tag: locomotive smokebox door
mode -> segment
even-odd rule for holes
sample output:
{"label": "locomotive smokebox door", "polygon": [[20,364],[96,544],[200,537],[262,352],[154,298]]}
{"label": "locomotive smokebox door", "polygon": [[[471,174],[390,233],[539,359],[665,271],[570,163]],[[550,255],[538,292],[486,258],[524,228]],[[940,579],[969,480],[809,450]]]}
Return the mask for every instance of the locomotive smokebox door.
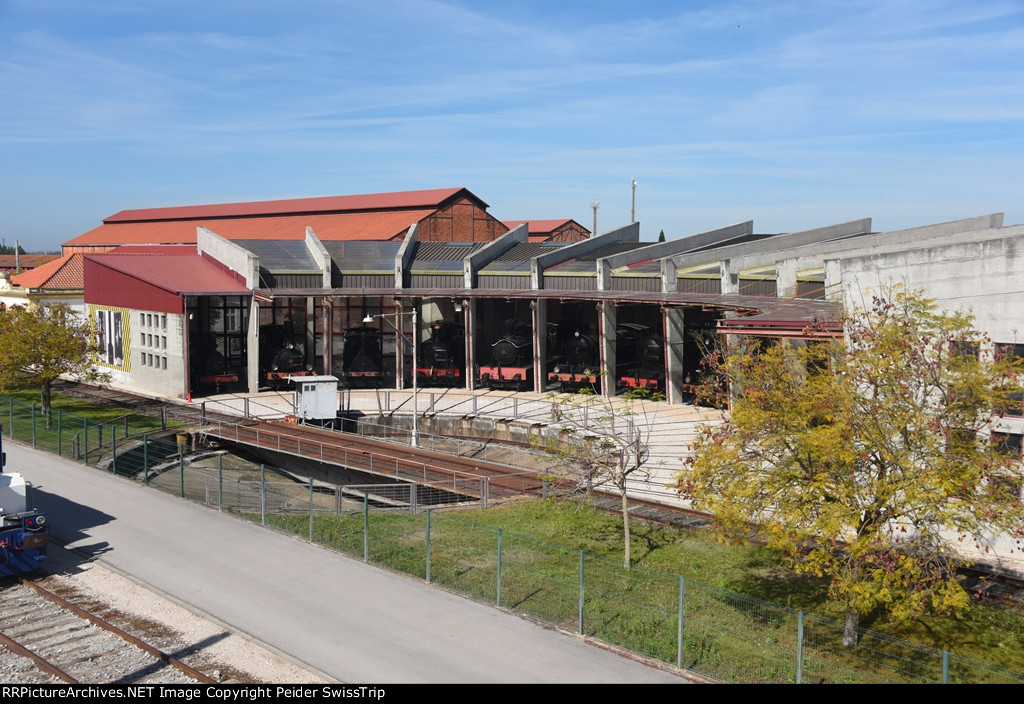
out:
{"label": "locomotive smokebox door", "polygon": [[304,420],[332,421],[337,417],[339,404],[337,391],[338,383],[338,377],[324,375],[314,376],[292,377],[296,387],[295,398],[295,415]]}

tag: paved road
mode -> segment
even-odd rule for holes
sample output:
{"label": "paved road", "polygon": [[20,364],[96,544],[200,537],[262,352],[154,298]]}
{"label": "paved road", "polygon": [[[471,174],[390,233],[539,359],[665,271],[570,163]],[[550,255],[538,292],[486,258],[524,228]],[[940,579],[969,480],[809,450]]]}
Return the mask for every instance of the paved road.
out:
{"label": "paved road", "polygon": [[179,601],[344,683],[682,683],[683,679],[492,608],[449,594],[412,578],[397,575],[81,465],[5,441],[9,471],[20,471],[36,488],[36,505],[50,512],[55,539],[173,597]]}

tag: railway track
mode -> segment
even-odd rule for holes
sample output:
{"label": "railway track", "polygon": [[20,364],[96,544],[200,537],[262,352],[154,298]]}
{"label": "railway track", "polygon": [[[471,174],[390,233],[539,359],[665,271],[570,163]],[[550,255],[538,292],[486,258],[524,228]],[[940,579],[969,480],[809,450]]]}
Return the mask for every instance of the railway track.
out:
{"label": "railway track", "polygon": [[257,448],[304,458],[462,494],[478,497],[483,492],[492,497],[514,495],[540,490],[541,486],[537,470],[515,470],[503,465],[452,454],[442,454],[419,448],[402,446],[366,437],[280,423],[232,424],[205,425],[202,433],[209,437]]}
{"label": "railway track", "polygon": [[4,672],[5,681],[26,684],[62,682],[77,684],[216,684],[216,680],[197,671],[172,656],[120,629],[101,617],[70,603],[37,582],[9,580],[0,586],[0,644],[18,658]]}
{"label": "railway track", "polygon": [[[458,493],[474,494],[470,480],[486,478],[493,496],[539,492],[540,482],[528,473],[511,471],[508,467],[447,454],[443,455],[416,448],[406,448],[356,435],[342,435],[329,431],[315,431],[330,436],[334,445],[328,455],[332,461],[351,462],[354,469],[362,469],[409,481],[445,485],[461,477],[466,480]],[[961,569],[966,587],[980,597],[1011,603],[1024,603],[1024,579],[982,566]],[[711,524],[711,516],[705,513],[631,497],[631,515],[642,521],[680,529],[707,529]],[[122,392],[76,384],[68,384],[61,391],[128,408],[133,411],[152,414],[159,406],[151,399]],[[301,434],[294,426],[281,423],[266,424],[268,434],[258,442],[267,442],[266,449],[273,449],[270,438],[274,432],[280,433],[289,454],[300,454],[304,432],[314,430],[305,426]],[[620,497],[610,495],[603,496],[596,492],[592,497],[595,509],[618,516],[622,508]],[[168,416],[188,422],[199,422],[198,410],[167,404]],[[239,424],[239,418],[223,414],[206,414],[206,421]],[[254,440],[257,430],[243,431]],[[311,451],[300,455],[318,459]]]}

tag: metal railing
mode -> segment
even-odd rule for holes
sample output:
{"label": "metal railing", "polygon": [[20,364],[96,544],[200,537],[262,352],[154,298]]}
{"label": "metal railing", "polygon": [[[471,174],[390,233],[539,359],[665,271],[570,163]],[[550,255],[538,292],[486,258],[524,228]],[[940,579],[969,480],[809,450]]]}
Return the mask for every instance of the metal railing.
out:
{"label": "metal railing", "polygon": [[[473,503],[473,493],[486,494],[486,477],[467,477],[448,488],[426,488],[407,483],[333,485],[287,480],[287,475],[269,467],[224,467],[224,453],[187,457],[181,438],[146,434],[124,438],[124,421],[109,426],[63,413],[47,423],[38,416],[38,406],[8,399],[6,435],[27,444],[71,456],[70,436],[82,431],[81,459],[184,498],[243,515],[333,549],[407,573],[464,594],[642,654],[720,681],[745,683],[1024,683],[1024,674],[862,628],[855,648],[843,646],[843,622],[746,596],[688,578],[638,566],[627,569],[618,561],[476,522],[431,507]],[[93,430],[103,425],[106,439]]]}

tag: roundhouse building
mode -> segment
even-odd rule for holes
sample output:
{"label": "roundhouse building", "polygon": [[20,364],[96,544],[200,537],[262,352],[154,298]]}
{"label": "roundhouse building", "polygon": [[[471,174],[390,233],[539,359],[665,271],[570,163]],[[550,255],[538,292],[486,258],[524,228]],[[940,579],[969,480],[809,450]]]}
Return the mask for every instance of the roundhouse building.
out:
{"label": "roundhouse building", "polygon": [[[411,343],[445,342],[453,366],[442,375],[420,363],[420,381],[471,388],[503,381],[513,388],[543,391],[564,380],[565,361],[588,342],[592,356],[584,365],[597,372],[599,392],[614,395],[626,384],[642,383],[664,391],[670,403],[685,402],[700,369],[697,339],[711,333],[793,338],[841,334],[840,312],[886,284],[899,282],[925,290],[943,305],[972,309],[997,344],[1020,345],[1017,330],[1024,330],[1021,281],[1024,226],[1003,226],[1001,213],[894,232],[873,232],[869,218],[793,233],[757,233],[750,221],[656,243],[641,242],[639,222],[572,242],[532,241],[529,220],[509,229],[486,212],[487,204],[464,188],[400,193],[125,211],[65,245],[65,253],[84,253],[84,300],[91,319],[123,344],[102,359],[120,383],[175,397],[223,391],[252,391],[281,381],[269,358],[283,348],[294,349],[295,373],[331,373],[350,386],[408,387],[413,375]],[[496,341],[516,336],[515,378],[499,379]],[[635,341],[642,337],[652,353],[639,362]],[[1010,417],[1006,431],[1019,440],[1018,420]]]}

